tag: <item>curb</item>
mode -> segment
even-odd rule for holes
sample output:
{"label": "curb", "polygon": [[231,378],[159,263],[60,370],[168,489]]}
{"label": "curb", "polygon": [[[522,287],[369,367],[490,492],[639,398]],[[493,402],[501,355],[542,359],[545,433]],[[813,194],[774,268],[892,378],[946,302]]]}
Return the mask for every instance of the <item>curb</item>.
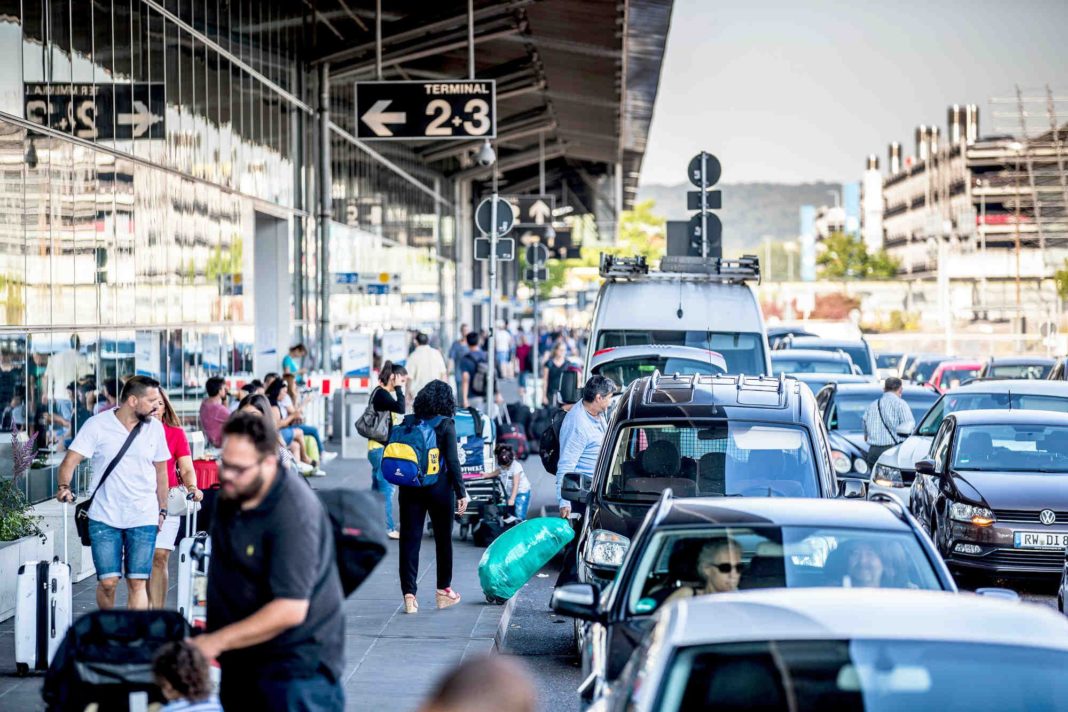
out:
{"label": "curb", "polygon": [[508,634],[510,623],[519,593],[519,591],[504,604],[504,608],[494,637],[493,650],[497,653],[504,653],[506,640]]}

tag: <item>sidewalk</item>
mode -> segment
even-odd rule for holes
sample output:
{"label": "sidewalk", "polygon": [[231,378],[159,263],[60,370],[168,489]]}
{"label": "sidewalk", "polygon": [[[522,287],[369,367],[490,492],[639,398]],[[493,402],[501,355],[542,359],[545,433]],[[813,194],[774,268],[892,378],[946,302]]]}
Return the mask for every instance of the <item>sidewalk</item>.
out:
{"label": "sidewalk", "polygon": [[[378,712],[408,712],[416,708],[441,675],[468,656],[490,652],[504,607],[484,603],[476,571],[484,549],[454,539],[454,588],[464,596],[462,603],[441,612],[434,607],[434,581],[435,561],[433,539],[427,535],[422,545],[420,560],[420,612],[415,615],[404,615],[398,575],[397,541],[389,541],[389,551],[372,576],[344,604],[346,635],[346,659],[343,680],[348,710],[374,710]],[[26,711],[44,709],[39,693],[44,679],[39,674],[23,678],[15,677],[13,619],[0,624],[0,709]],[[370,488],[370,466],[366,460],[337,459],[325,466],[328,476],[310,480],[315,489],[338,487]],[[74,616],[95,610],[95,577],[74,585]],[[175,560],[172,556],[169,606],[175,607],[176,579]],[[120,585],[119,606],[125,605],[124,588]]]}

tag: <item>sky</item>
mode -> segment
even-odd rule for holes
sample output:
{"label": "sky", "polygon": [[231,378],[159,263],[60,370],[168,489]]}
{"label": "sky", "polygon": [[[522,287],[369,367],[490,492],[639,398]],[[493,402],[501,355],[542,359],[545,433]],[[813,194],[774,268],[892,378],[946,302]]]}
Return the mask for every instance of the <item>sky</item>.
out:
{"label": "sky", "polygon": [[979,104],[981,134],[995,133],[989,99],[1015,96],[1015,84],[1042,91],[1048,82],[1066,101],[1061,107],[1068,119],[1068,0],[676,0],[641,180],[645,184],[684,182],[687,161],[703,148],[720,157],[724,182],[859,181],[868,154],[875,153],[885,169],[887,143],[900,141],[905,156],[914,153],[913,129],[921,123],[944,127],[949,104]]}

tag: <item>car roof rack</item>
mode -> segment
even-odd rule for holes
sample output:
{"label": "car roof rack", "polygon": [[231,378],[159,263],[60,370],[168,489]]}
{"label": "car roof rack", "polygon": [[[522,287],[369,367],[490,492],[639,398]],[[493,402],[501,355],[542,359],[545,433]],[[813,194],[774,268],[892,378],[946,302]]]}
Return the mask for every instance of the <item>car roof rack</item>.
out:
{"label": "car roof rack", "polygon": [[602,253],[600,258],[599,273],[602,278],[614,280],[639,278],[648,279],[676,280],[680,279],[740,283],[751,280],[759,281],[761,276],[758,256],[746,255],[736,259],[710,258],[687,256],[666,256],[661,259],[659,271],[651,273],[645,256],[623,257]]}
{"label": "car roof rack", "polygon": [[645,256],[622,257],[601,252],[600,258],[599,271],[600,276],[607,279],[622,278],[630,278],[641,275],[647,275],[650,270]]}

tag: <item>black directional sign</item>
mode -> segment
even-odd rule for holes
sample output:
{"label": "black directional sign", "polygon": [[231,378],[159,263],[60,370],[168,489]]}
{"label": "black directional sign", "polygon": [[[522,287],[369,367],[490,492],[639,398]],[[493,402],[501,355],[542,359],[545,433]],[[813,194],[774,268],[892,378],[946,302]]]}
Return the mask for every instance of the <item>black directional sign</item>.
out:
{"label": "black directional sign", "polygon": [[[704,189],[715,184],[719,179],[721,175],[721,165],[718,159],[714,155],[704,152],[693,157],[688,165],[687,172],[690,182],[696,187]],[[704,172],[702,175],[702,157],[704,162]]]}
{"label": "black directional sign", "polygon": [[546,281],[548,277],[548,273],[547,268],[543,267],[537,268],[527,268],[525,271],[525,281],[537,282]]}
{"label": "black directional sign", "polygon": [[[482,200],[476,209],[475,218],[476,225],[482,233],[489,235],[492,231],[493,209],[493,200],[492,196]],[[514,222],[514,214],[509,204],[502,198],[497,196],[497,232],[498,236],[506,234],[512,229]]]}
{"label": "black directional sign", "polygon": [[[717,210],[722,208],[722,192],[718,190],[711,190],[703,191],[697,190],[687,192],[687,210],[700,210],[704,209],[713,210]],[[702,206],[702,191],[705,195],[704,204],[706,205]]]}
{"label": "black directional sign", "polygon": [[543,266],[549,258],[549,253],[548,249],[545,245],[538,243],[526,245],[525,254],[526,263],[530,266],[537,267]]}
{"label": "black directional sign", "polygon": [[[515,238],[498,238],[497,243],[497,259],[501,261],[511,261],[515,259]],[[480,237],[474,239],[474,258],[477,260],[488,260],[490,256],[491,239],[487,237]]]}
{"label": "black directional sign", "polygon": [[520,227],[541,227],[551,224],[553,212],[555,208],[555,195],[514,195],[506,198],[512,206],[516,216],[515,226]]}
{"label": "black directional sign", "polygon": [[162,139],[165,135],[165,114],[164,85],[160,83],[96,84],[61,83],[26,83],[24,93],[24,112],[27,120],[88,140]]}
{"label": "black directional sign", "polygon": [[357,82],[355,93],[357,137],[361,139],[420,140],[479,139],[496,137],[496,111],[495,82],[491,80],[444,80],[440,81],[411,81]]}
{"label": "black directional sign", "polygon": [[[722,223],[717,215],[713,213],[707,213],[705,217],[708,235],[707,236],[708,254],[714,256],[720,256],[722,252]],[[691,252],[687,253],[694,256],[702,256],[702,214],[698,213],[691,218],[688,224],[689,247]]]}

